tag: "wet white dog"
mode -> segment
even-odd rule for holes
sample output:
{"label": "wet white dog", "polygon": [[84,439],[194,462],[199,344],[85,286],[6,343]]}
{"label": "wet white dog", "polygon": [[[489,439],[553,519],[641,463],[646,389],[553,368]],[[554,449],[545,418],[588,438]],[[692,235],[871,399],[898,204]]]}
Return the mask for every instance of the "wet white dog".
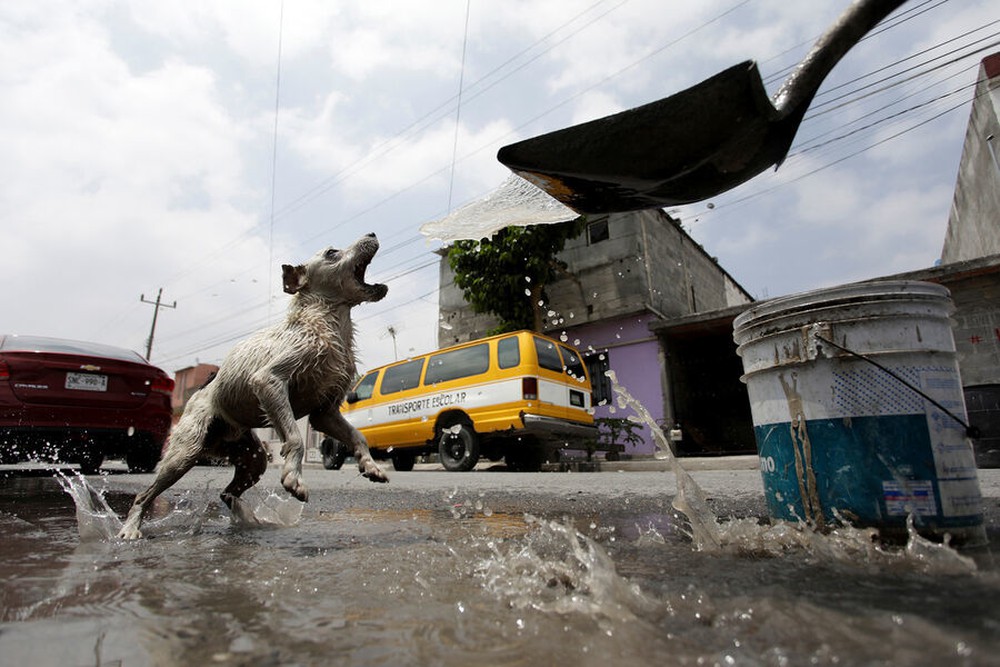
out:
{"label": "wet white dog", "polygon": [[389,479],[372,458],[365,438],[341,416],[339,408],[355,376],[353,328],[349,310],[360,303],[380,301],[387,293],[386,285],[364,283],[365,271],[380,246],[374,234],[368,234],[343,251],[328,247],[300,266],[283,265],[283,290],[294,295],[284,322],[259,332],[236,346],[225,359],[216,376],[191,397],[180,420],[172,432],[152,485],[136,497],[118,536],[125,539],[139,539],[142,516],[152,501],[188,471],[204,452],[226,455],[235,467],[235,475],[220,497],[232,509],[235,499],[259,480],[268,465],[264,446],[250,429],[272,426],[283,443],[281,453],[284,459],[280,482],[294,497],[306,502],[309,493],[300,475],[305,448],[295,420],[308,415],[314,428],[352,446],[363,476],[380,483]]}

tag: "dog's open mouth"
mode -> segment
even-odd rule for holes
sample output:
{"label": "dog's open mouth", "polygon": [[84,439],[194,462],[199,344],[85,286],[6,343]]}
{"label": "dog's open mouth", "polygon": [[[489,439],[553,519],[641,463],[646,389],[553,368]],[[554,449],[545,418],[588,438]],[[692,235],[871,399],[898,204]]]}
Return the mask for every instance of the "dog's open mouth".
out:
{"label": "dog's open mouth", "polygon": [[387,293],[388,287],[383,284],[368,284],[366,281],[366,271],[374,256],[378,249],[377,240],[370,250],[366,248],[359,258],[354,268],[354,276],[358,283],[367,294],[369,301],[380,301]]}

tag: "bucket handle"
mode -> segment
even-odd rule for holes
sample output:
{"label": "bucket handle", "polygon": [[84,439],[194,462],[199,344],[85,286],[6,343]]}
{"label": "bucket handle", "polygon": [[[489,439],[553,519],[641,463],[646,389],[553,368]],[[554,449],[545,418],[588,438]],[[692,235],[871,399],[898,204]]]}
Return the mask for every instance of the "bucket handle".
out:
{"label": "bucket handle", "polygon": [[920,389],[887,367],[868,357],[838,344],[814,332],[813,337],[818,340],[853,356],[869,363],[887,374],[925,399],[959,424],[965,429],[966,437],[975,439],[980,437],[981,433],[979,428],[970,425]]}

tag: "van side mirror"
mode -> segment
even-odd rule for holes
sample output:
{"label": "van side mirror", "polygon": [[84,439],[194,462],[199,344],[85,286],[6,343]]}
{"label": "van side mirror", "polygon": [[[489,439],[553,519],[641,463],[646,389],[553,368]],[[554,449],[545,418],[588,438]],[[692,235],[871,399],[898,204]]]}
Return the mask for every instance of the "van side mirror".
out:
{"label": "van side mirror", "polygon": [[356,403],[359,399],[357,392],[352,390],[353,391],[348,392],[346,396],[346,403],[351,404]]}

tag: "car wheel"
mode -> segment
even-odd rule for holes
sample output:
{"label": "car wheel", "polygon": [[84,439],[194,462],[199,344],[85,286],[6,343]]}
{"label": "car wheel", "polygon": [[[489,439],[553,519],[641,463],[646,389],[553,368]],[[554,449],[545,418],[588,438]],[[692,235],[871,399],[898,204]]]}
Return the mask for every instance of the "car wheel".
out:
{"label": "car wheel", "polygon": [[457,421],[441,427],[439,438],[439,455],[442,465],[449,471],[469,471],[475,466],[479,459],[479,446],[478,437],[471,425],[464,421]]}
{"label": "car wheel", "polygon": [[93,446],[85,450],[80,453],[77,458],[77,462],[80,468],[80,472],[85,475],[94,475],[99,473],[102,464],[104,460],[104,454]]}
{"label": "car wheel", "polygon": [[415,455],[408,452],[394,452],[390,455],[393,466],[396,471],[405,472],[413,470],[415,463]]}
{"label": "car wheel", "polygon": [[348,455],[347,447],[342,443],[332,438],[325,438],[321,444],[321,450],[323,465],[326,470],[339,470],[343,465]]}
{"label": "car wheel", "polygon": [[153,471],[159,459],[160,448],[151,444],[149,445],[135,447],[126,454],[126,464],[130,473],[148,473]]}

